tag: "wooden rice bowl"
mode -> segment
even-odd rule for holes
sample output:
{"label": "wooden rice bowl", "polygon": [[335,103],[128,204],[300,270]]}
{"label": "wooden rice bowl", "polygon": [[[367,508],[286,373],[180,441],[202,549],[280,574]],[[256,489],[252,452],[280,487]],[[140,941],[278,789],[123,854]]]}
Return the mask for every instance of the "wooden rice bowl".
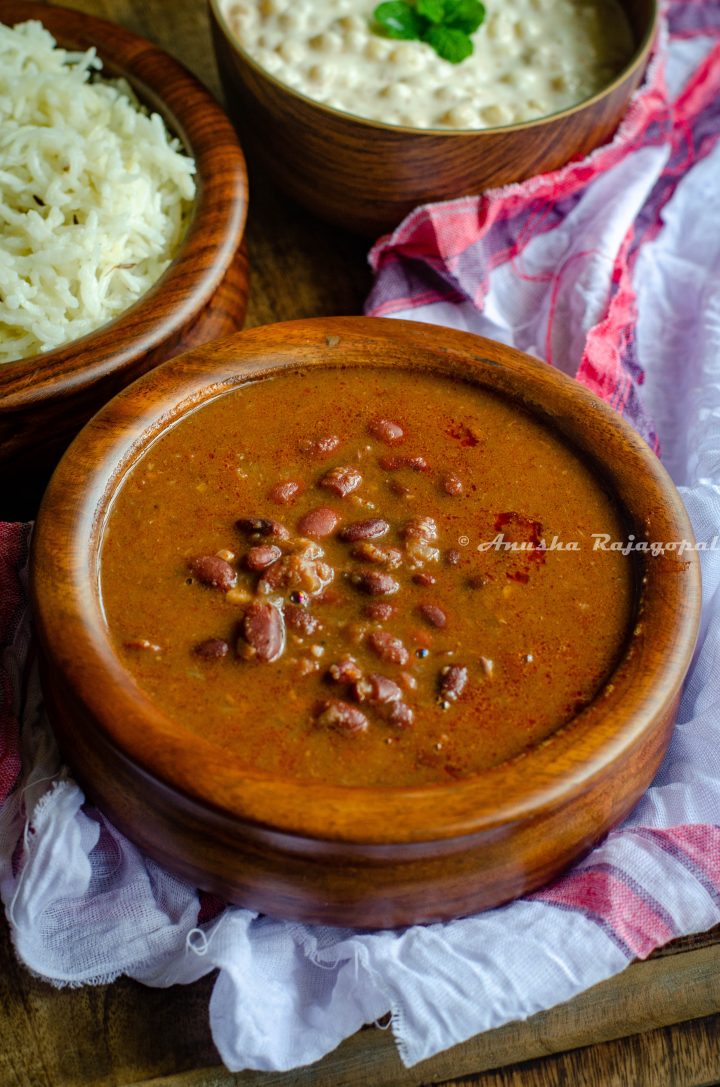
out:
{"label": "wooden rice bowl", "polygon": [[10,488],[31,472],[49,472],[73,436],[103,403],[141,374],[181,351],[243,327],[249,287],[247,256],[242,243],[249,199],[244,158],[232,125],[206,88],[171,56],[152,43],[112,23],[65,8],[26,0],[0,0],[0,22],[12,25],[32,19],[41,21],[62,47],[80,51],[95,46],[106,76],[126,78],[141,101],[162,115],[170,131],[177,135],[196,161],[198,188],[194,213],[180,251],[157,283],[120,316],[89,334],[45,353],[0,366],[0,485]]}

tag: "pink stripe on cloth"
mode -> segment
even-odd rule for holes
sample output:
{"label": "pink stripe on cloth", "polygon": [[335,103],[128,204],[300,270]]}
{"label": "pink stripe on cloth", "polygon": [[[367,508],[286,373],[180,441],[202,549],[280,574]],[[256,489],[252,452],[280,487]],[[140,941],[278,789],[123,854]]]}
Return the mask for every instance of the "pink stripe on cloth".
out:
{"label": "pink stripe on cloth", "polygon": [[[674,103],[675,118],[677,126],[691,125],[697,116],[706,108],[715,104],[720,90],[720,43],[716,43],[710,51],[695,73]],[[720,19],[720,5],[718,5],[718,18]]]}
{"label": "pink stripe on cloth", "polygon": [[[618,252],[611,277],[609,299],[605,315],[588,333],[582,359],[576,377],[620,413],[629,415],[634,422],[635,411],[626,409],[636,396],[636,385],[643,384],[644,374],[635,354],[635,326],[637,319],[636,293],[633,281],[634,267],[642,245],[656,237],[662,228],[662,213],[688,170],[712,151],[720,138],[720,43],[708,54],[673,105],[673,128],[670,136],[672,151],[666,167]],[[652,429],[645,436],[657,453],[660,446]]]}
{"label": "pink stripe on cloth", "polygon": [[440,301],[447,302],[462,302],[465,296],[461,292],[449,287],[427,290],[421,295],[415,295],[393,299],[386,304],[379,307],[376,316],[386,316],[412,306],[429,305]]}
{"label": "pink stripe on cloth", "polygon": [[598,924],[629,957],[645,958],[656,948],[672,939],[678,933],[671,917],[658,901],[642,888],[623,869],[607,864],[600,864],[572,871],[529,899],[564,908],[579,911]]}
{"label": "pink stripe on cloth", "polygon": [[720,8],[711,0],[682,0],[682,2],[670,5],[669,19],[671,32],[674,37],[681,38],[691,38],[720,33]]}
{"label": "pink stripe on cloth", "polygon": [[[663,65],[656,61],[651,67],[646,83],[632,104],[613,140],[582,160],[573,162],[555,171],[534,177],[526,182],[488,191],[480,197],[469,197],[421,207],[412,212],[394,232],[380,239],[370,251],[369,258],[373,270],[378,273],[389,263],[399,260],[417,258],[430,265],[452,265],[465,250],[489,234],[497,224],[508,224],[517,219],[517,242],[511,246],[492,247],[500,261],[519,251],[540,231],[552,227],[551,206],[576,195],[592,180],[621,160],[631,149],[662,138],[660,131],[652,131],[652,126],[666,122],[667,102]],[[365,312],[376,316],[371,297]]]}
{"label": "pink stripe on cloth", "polygon": [[[370,262],[378,275],[365,311],[372,316],[412,316],[412,310],[445,303],[449,308],[469,303],[482,313],[493,271],[510,264],[516,277],[528,283],[533,275],[520,265],[520,259],[534,240],[558,228],[580,201],[588,186],[640,147],[660,146],[669,141],[671,121],[664,75],[664,55],[657,56],[651,65],[644,87],[633,102],[614,139],[583,160],[572,162],[556,171],[474,197],[419,208],[408,217],[393,234],[380,240],[370,252]],[[582,380],[611,402],[616,397],[628,406],[628,414],[651,444],[657,444],[653,430],[646,423],[632,385],[638,374],[632,369],[628,378],[621,349],[627,334],[620,320],[623,311],[616,305],[610,317],[615,343],[600,351],[597,344],[590,344]],[[552,319],[545,338],[546,346],[552,344]],[[547,361],[553,362],[551,345]],[[627,291],[619,299],[621,304],[627,296]],[[580,261],[581,253],[571,258]]]}
{"label": "pink stripe on cloth", "polygon": [[589,331],[577,376],[578,380],[621,412],[623,403],[629,391],[623,364],[628,345],[632,339],[637,315],[637,303],[628,259],[635,231],[631,228],[620,248],[611,276],[611,298],[604,318]]}
{"label": "pink stripe on cloth", "polygon": [[[643,410],[638,391],[644,374],[636,354],[634,336],[637,313],[632,277],[639,250],[661,230],[661,215],[685,173],[714,147],[718,139],[720,108],[720,43],[711,48],[675,101],[671,102],[666,81],[667,26],[662,22],[655,54],[643,84],[613,140],[585,158],[520,184],[414,210],[392,234],[377,241],[369,256],[377,277],[365,310],[372,316],[411,316],[416,309],[422,319],[457,325],[504,339],[571,373],[628,419],[657,451],[656,429]],[[536,274],[532,266],[539,239],[554,235],[547,246],[561,249],[564,225],[602,179],[651,148],[668,149],[668,161],[635,214],[635,223],[611,257],[612,268],[601,313],[592,313],[592,324],[586,329],[584,347],[573,346],[573,355],[556,358],[555,346],[567,349],[570,337],[558,332],[558,321],[566,322],[579,305],[569,301],[573,286],[610,254],[577,247],[559,258],[556,277],[548,280],[546,268]],[[708,0],[688,6],[681,0],[673,0],[663,8],[672,34],[699,35],[720,31],[720,0]],[[514,310],[516,325],[494,332],[498,305],[503,318],[513,280],[517,285],[516,297],[528,300],[525,315]],[[537,293],[530,289],[531,283],[546,284],[547,324],[535,339],[521,340],[535,320]],[[622,202],[626,195],[620,180],[610,202]],[[499,295],[490,294],[493,282],[500,282]],[[463,307],[455,319],[451,311]]]}
{"label": "pink stripe on cloth", "polygon": [[720,904],[720,826],[705,824],[685,824],[667,829],[659,829],[646,827],[634,828],[633,834],[648,840],[671,855],[689,871],[705,888],[714,900]]}
{"label": "pink stripe on cloth", "polygon": [[14,786],[20,771],[19,723],[14,708],[16,678],[9,671],[6,651],[12,644],[20,614],[26,606],[26,593],[21,580],[25,569],[29,539],[29,525],[0,523],[0,646],[4,663],[0,667],[0,805],[4,802]]}

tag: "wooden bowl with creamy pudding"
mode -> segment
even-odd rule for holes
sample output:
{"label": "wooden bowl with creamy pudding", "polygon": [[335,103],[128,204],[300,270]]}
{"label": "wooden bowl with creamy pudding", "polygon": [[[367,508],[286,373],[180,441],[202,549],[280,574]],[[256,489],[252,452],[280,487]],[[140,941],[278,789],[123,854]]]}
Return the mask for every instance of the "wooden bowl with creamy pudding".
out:
{"label": "wooden bowl with creamy pudding", "polygon": [[627,814],[653,778],[668,742],[697,630],[700,603],[699,566],[683,504],[656,456],[620,418],[579,384],[507,346],[432,326],[358,318],[315,320],[268,326],[196,349],[161,366],[118,395],[84,429],[59,465],[42,504],[33,543],[32,589],[47,709],[63,750],[90,797],[151,856],[201,887],[275,916],[372,928],[445,919],[499,904],[542,885],[584,852]]}
{"label": "wooden bowl with creamy pudding", "polygon": [[655,30],[658,7],[650,0],[485,0],[486,19],[470,37],[474,51],[458,64],[446,60],[424,41],[389,39],[373,17],[376,0],[325,0],[321,3],[280,0],[209,0],[213,37],[228,108],[250,152],[288,194],[324,220],[370,235],[396,226],[407,213],[422,203],[473,194],[554,169],[610,139],[644,73]]}
{"label": "wooden bowl with creamy pudding", "polygon": [[[0,0],[0,46],[7,115],[3,117],[6,219],[3,234],[4,259],[0,305],[0,475],[10,488],[34,469],[47,473],[70,440],[98,407],[137,376],[181,350],[242,327],[248,294],[247,260],[242,244],[247,208],[247,182],[244,159],[234,129],[211,95],[187,70],[157,46],[109,22],[45,3]],[[84,54],[94,48],[98,61]]]}

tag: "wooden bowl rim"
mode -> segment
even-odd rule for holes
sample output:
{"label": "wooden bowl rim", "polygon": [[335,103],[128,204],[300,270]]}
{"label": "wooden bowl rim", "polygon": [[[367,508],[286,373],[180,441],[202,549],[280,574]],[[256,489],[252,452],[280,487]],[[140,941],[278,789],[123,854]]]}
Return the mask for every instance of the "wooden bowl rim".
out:
{"label": "wooden bowl rim", "polygon": [[[125,311],[90,333],[42,353],[0,365],[0,406],[5,410],[74,393],[139,358],[181,332],[182,328],[209,303],[231,264],[243,238],[248,208],[248,182],[244,156],[232,124],[209,90],[178,61],[158,45],[112,22],[65,7],[25,0],[0,0],[0,22],[12,25],[35,19],[51,32],[62,48],[72,41],[84,48],[95,47],[100,60],[128,80],[142,102],[152,98],[150,109],[163,112],[164,121],[196,161],[196,197],[187,232],[175,257],[160,278]],[[177,295],[177,303],[159,324],[153,320],[158,297]],[[206,248],[209,229],[221,239],[213,262],[199,260]],[[210,119],[215,133],[210,144],[201,134]],[[222,190],[212,179],[222,173]],[[140,76],[135,70],[139,62],[146,68]],[[157,63],[161,61],[161,76],[155,76]]]}
{"label": "wooden bowl rim", "polygon": [[363,346],[370,366],[401,352],[409,368],[437,368],[511,395],[552,424],[586,454],[593,430],[599,432],[604,457],[622,456],[606,470],[619,497],[627,503],[623,490],[637,488],[637,506],[629,512],[653,531],[652,539],[694,539],[689,520],[675,487],[656,456],[627,423],[585,387],[530,356],[472,334],[413,322],[367,318],[321,318],[260,327],[195,349],[156,368],[115,397],[83,430],[59,465],[43,501],[33,540],[32,589],[37,633],[43,651],[77,706],[111,744],[167,787],[235,821],[305,838],[379,844],[424,842],[490,832],[564,804],[612,773],[670,711],[690,663],[700,619],[699,557],[693,551],[667,575],[664,566],[647,561],[639,618],[624,654],[606,689],[577,717],[537,747],[478,776],[453,783],[407,788],[344,787],[277,778],[240,769],[206,740],[178,729],[133,683],[112,649],[99,604],[98,565],[102,526],[111,498],[134,461],[162,429],[202,402],[260,377],[309,365],[342,365],[342,358],[326,357],[345,343]]}
{"label": "wooden bowl rim", "polygon": [[645,64],[654,42],[657,31],[659,10],[658,0],[649,0],[651,7],[651,15],[641,39],[629,61],[615,78],[596,93],[571,106],[529,121],[491,127],[470,129],[425,128],[394,124],[360,116],[328,105],[309,96],[285,83],[269,72],[241,46],[231,31],[220,5],[221,0],[207,0],[209,10],[225,40],[241,59],[254,73],[279,91],[335,119],[388,133],[419,137],[447,138],[452,137],[481,137],[493,134],[520,132],[562,120],[591,107],[612,93]]}

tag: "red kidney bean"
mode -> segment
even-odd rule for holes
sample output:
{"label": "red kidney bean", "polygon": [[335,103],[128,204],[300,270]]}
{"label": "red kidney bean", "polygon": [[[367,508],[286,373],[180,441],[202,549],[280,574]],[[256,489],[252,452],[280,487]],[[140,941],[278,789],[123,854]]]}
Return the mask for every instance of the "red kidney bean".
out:
{"label": "red kidney bean", "polygon": [[199,582],[209,587],[218,588],[225,592],[234,587],[237,581],[237,574],[233,567],[226,561],[215,555],[202,555],[189,560],[188,565],[191,573]]}
{"label": "red kidney bean", "polygon": [[394,664],[405,665],[409,659],[409,653],[400,639],[385,631],[375,631],[368,635],[367,641],[371,649],[380,659]]}
{"label": "red kidney bean", "polygon": [[230,649],[229,645],[225,640],[217,638],[209,638],[194,647],[194,654],[204,660],[217,660],[225,658],[228,654]]}
{"label": "red kidney bean", "polygon": [[317,538],[325,537],[331,534],[337,526],[338,516],[335,511],[328,507],[317,507],[304,514],[297,523],[298,530],[302,535]]}
{"label": "red kidney bean", "polygon": [[245,558],[245,563],[248,569],[255,572],[263,570],[271,566],[281,558],[283,553],[277,545],[259,545],[250,549]]}
{"label": "red kidney bean", "polygon": [[400,589],[400,584],[393,578],[390,575],[374,571],[370,571],[351,575],[350,580],[356,587],[370,595],[390,595],[395,593]]}
{"label": "red kidney bean", "polygon": [[354,683],[361,679],[362,671],[359,665],[352,657],[348,656],[332,664],[328,670],[328,674],[331,679],[336,682],[346,684]]}
{"label": "red kidney bean", "polygon": [[122,643],[125,649],[148,651],[156,653],[162,653],[162,647],[143,638],[141,638]]}
{"label": "red kidney bean", "polygon": [[414,719],[414,713],[411,708],[401,701],[397,701],[387,705],[382,708],[382,714],[384,721],[394,727],[403,730],[410,727],[413,723]]}
{"label": "red kidney bean", "polygon": [[269,491],[268,496],[271,501],[279,505],[287,505],[292,504],[303,490],[303,485],[297,481],[289,480],[276,483]]}
{"label": "red kidney bean", "polygon": [[368,430],[370,434],[379,440],[387,444],[397,444],[403,441],[405,436],[404,430],[399,424],[384,418],[377,418],[370,421],[368,425]]}
{"label": "red kidney bean", "polygon": [[278,522],[270,519],[260,518],[240,518],[235,523],[236,528],[245,535],[252,537],[271,537],[277,539],[287,539],[290,535],[288,529]]}
{"label": "red kidney bean", "polygon": [[340,497],[344,497],[353,492],[362,484],[363,479],[362,475],[356,468],[349,466],[333,468],[321,478],[318,485],[323,488],[328,490]]}
{"label": "red kidney bean", "polygon": [[443,609],[436,605],[428,603],[422,603],[418,608],[419,612],[430,625],[439,629],[444,629],[447,624],[447,616]]}
{"label": "red kidney bean", "polygon": [[301,452],[317,458],[322,458],[328,456],[337,449],[340,444],[340,438],[335,435],[328,435],[320,437],[305,439],[299,442],[299,448]]}
{"label": "red kidney bean", "polygon": [[368,720],[364,713],[355,706],[340,700],[332,699],[319,703],[315,708],[315,719],[317,725],[350,735],[362,733],[368,730]]}
{"label": "red kidney bean", "polygon": [[458,476],[453,473],[447,473],[442,480],[442,488],[445,493],[451,496],[458,496],[462,494],[464,489],[462,480]]}
{"label": "red kidney bean", "polygon": [[402,529],[401,534],[405,542],[405,551],[411,562],[421,566],[426,562],[437,561],[440,554],[439,550],[431,544],[437,537],[437,527],[435,522],[431,517],[412,518]]}
{"label": "red kidney bean", "polygon": [[391,618],[395,615],[397,610],[393,605],[383,602],[369,603],[363,610],[364,616],[372,620],[379,621],[385,621]]}
{"label": "red kidney bean", "polygon": [[337,604],[341,601],[342,597],[335,589],[329,588],[325,588],[315,599],[315,604],[320,605],[329,605],[331,606]]}
{"label": "red kidney bean", "polygon": [[392,680],[382,675],[373,673],[365,677],[359,678],[354,685],[353,692],[358,701],[366,701],[383,704],[395,702],[401,700],[402,696],[401,688]]}
{"label": "red kidney bean", "polygon": [[297,564],[292,562],[294,557],[286,556],[281,560],[268,567],[259,583],[258,592],[267,593],[273,591],[285,590],[297,580],[295,567]]}
{"label": "red kidney bean", "polygon": [[321,561],[324,552],[319,544],[307,540],[297,541],[298,547],[293,553],[284,555],[281,560],[273,564],[264,574],[258,586],[258,592],[265,593],[277,590],[295,589],[314,594],[321,592],[325,585],[332,580],[333,570]]}
{"label": "red kidney bean", "polygon": [[447,665],[441,671],[439,677],[439,696],[441,701],[449,703],[457,701],[463,693],[468,681],[468,668],[462,665]]}
{"label": "red kidney bean", "polygon": [[270,520],[270,524],[271,528],[268,534],[271,538],[279,540],[286,540],[290,538],[290,532],[285,526],[278,522]]}
{"label": "red kidney bean", "polygon": [[360,560],[379,565],[383,565],[393,569],[401,565],[403,556],[401,552],[395,548],[381,548],[369,541],[363,541],[353,547],[351,551],[351,556]]}
{"label": "red kidney bean", "polygon": [[401,534],[404,539],[413,540],[422,540],[428,542],[437,540],[437,525],[433,518],[427,517],[421,517],[409,520],[403,527]]}
{"label": "red kidney bean", "polygon": [[246,645],[238,646],[239,655],[247,658],[254,657],[261,662],[271,662],[278,659],[282,654],[285,646],[285,633],[283,617],[280,611],[273,605],[256,602],[249,605],[245,612],[241,627],[242,635]]}
{"label": "red kidney bean", "polygon": [[486,575],[480,574],[475,574],[467,578],[467,586],[473,589],[478,589],[484,587],[490,580]]}
{"label": "red kidney bean", "polygon": [[296,633],[304,636],[313,634],[318,628],[320,624],[318,619],[302,606],[291,604],[286,604],[283,609],[283,613],[287,626]]}
{"label": "red kidney bean", "polygon": [[381,467],[387,471],[395,471],[403,469],[407,469],[418,472],[425,472],[429,471],[429,465],[427,461],[424,457],[418,455],[414,456],[410,455],[393,454],[381,457],[379,461]]}
{"label": "red kidney bean", "polygon": [[386,534],[390,527],[387,521],[381,518],[371,518],[366,520],[355,522],[346,526],[339,532],[339,536],[342,541],[353,543],[378,538]]}
{"label": "red kidney bean", "polygon": [[431,586],[435,584],[437,580],[436,577],[426,572],[420,572],[413,575],[412,579],[413,583],[422,586]]}
{"label": "red kidney bean", "polygon": [[448,565],[456,566],[460,564],[462,556],[460,551],[456,549],[450,549],[445,552],[445,560]]}

